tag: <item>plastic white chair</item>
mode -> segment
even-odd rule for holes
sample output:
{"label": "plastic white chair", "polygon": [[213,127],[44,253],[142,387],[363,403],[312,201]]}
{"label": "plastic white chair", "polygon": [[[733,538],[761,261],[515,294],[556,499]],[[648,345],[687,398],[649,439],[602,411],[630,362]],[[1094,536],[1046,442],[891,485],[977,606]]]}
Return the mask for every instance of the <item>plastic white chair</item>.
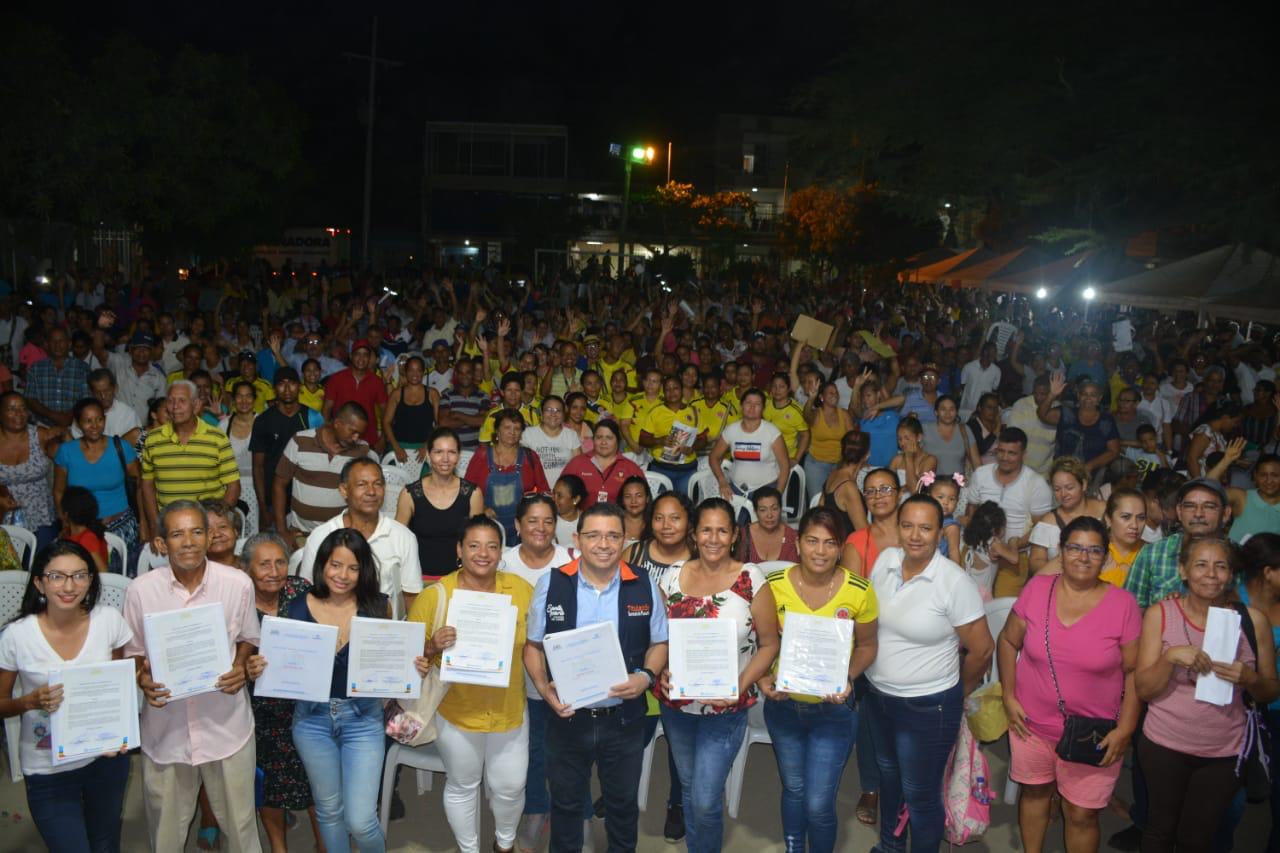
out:
{"label": "plastic white chair", "polygon": [[817,507],[821,505],[824,495],[820,492],[813,496],[813,497],[809,502],[809,508],[812,509]]}
{"label": "plastic white chair", "polygon": [[157,567],[167,565],[167,557],[154,553],[151,543],[147,543],[142,546],[138,559],[135,576],[139,576]]}
{"label": "plastic white chair", "polygon": [[289,558],[288,571],[289,575],[298,575],[304,554],[304,548],[297,548]]}
{"label": "plastic white chair", "polygon": [[240,535],[244,535],[248,523],[246,513],[240,507],[236,506],[231,508],[228,513],[228,517],[232,524],[234,530],[236,527],[235,518],[239,518],[239,523],[238,527]]}
{"label": "plastic white chair", "polygon": [[405,468],[384,465],[382,469],[385,486],[384,500],[381,511],[384,515],[395,517],[396,509],[401,493],[413,479]]}
{"label": "plastic white chair", "polygon": [[243,536],[237,540],[233,552],[238,558],[242,554],[244,546],[250,537],[246,536]]}
{"label": "plastic white chair", "polygon": [[[1013,606],[1016,601],[1016,597],[1004,597],[991,600],[985,604],[986,619],[992,638],[998,642],[999,634],[1003,629]],[[999,680],[998,659],[993,654],[991,668],[983,683],[988,683]]]}
{"label": "plastic white chair", "polygon": [[793,464],[783,491],[783,516],[785,521],[790,522],[798,521],[805,511],[806,477],[803,467],[797,464]]}
{"label": "plastic white chair", "polygon": [[[20,613],[22,600],[29,578],[28,571],[7,571],[0,573],[0,625],[6,625]],[[23,779],[21,771],[20,756],[21,716],[5,718],[4,723],[9,768],[12,781],[19,782]],[[19,679],[15,679],[13,697],[19,697],[24,693]]]}
{"label": "plastic white chair", "polygon": [[458,462],[454,472],[460,477],[465,476],[466,471],[472,458],[477,451],[474,449],[465,449],[460,452]]}
{"label": "plastic white chair", "polygon": [[402,463],[397,459],[394,451],[390,451],[382,457],[381,464],[383,468],[394,467],[402,469],[408,476],[410,480],[421,478],[425,463],[417,460],[417,450],[409,450],[407,462]]}
{"label": "plastic white chair", "polygon": [[757,515],[753,504],[747,497],[740,495],[734,494],[731,503],[734,510],[735,518],[740,526],[748,522],[743,521],[744,512],[751,523],[757,521]]}
{"label": "plastic white chair", "polygon": [[99,604],[110,606],[122,612],[126,593],[131,580],[128,576],[111,573],[103,573],[99,575],[101,585],[100,589]]}
{"label": "plastic white chair", "polygon": [[395,776],[401,765],[416,768],[418,795],[433,789],[432,772],[446,773],[445,767],[436,745],[432,743],[417,747],[412,747],[397,743],[393,743],[385,758],[382,780],[382,797],[379,810],[380,823],[385,836],[389,820]]}
{"label": "plastic white chair", "polygon": [[653,497],[655,497],[666,492],[673,491],[673,485],[669,477],[656,471],[646,471],[645,476]]}
{"label": "plastic white chair", "polygon": [[642,757],[642,771],[639,783],[637,804],[640,811],[645,811],[647,807],[648,796],[653,758],[658,738],[666,736],[660,721],[654,735],[645,748]]}
{"label": "plastic white chair", "polygon": [[709,470],[695,473],[689,480],[686,489],[687,495],[692,503],[696,506],[702,499],[719,494],[719,486],[715,479],[714,474]]}
{"label": "plastic white chair", "polygon": [[108,547],[108,567],[112,562],[112,556],[118,555],[122,576],[127,573],[127,547],[123,539],[119,536],[110,532],[105,532],[104,539]]}
{"label": "plastic white chair", "polygon": [[239,500],[244,503],[246,509],[243,514],[243,525],[241,529],[241,537],[248,539],[259,532],[259,504],[254,490],[251,485],[247,490],[243,490]]}
{"label": "plastic white chair", "polygon": [[37,548],[37,538],[33,532],[21,527],[6,524],[1,526],[11,540],[25,568],[30,570]]}
{"label": "plastic white chair", "polygon": [[745,768],[750,746],[759,743],[768,744],[772,743],[763,715],[763,699],[748,710],[748,722],[744,740],[732,764],[726,782],[725,799],[729,816],[735,820],[738,816],[745,775]]}

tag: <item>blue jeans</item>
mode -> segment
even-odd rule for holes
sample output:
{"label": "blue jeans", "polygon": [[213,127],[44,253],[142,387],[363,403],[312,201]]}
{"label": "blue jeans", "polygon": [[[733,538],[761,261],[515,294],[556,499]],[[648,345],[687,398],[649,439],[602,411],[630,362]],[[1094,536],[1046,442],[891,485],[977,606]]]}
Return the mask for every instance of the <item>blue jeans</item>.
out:
{"label": "blue jeans", "polygon": [[781,813],[786,853],[831,853],[835,846],[838,825],[835,806],[840,780],[855,740],[857,713],[850,704],[805,703],[789,700],[765,700],[764,717],[773,745],[782,785]]}
{"label": "blue jeans", "polygon": [[720,853],[723,839],[723,820],[724,790],[729,771],[745,737],[747,722],[747,711],[710,715],[685,713],[662,705],[661,716],[664,730],[683,790],[683,805],[688,853]]}
{"label": "blue jeans", "polygon": [[345,851],[349,849],[348,835],[354,838],[360,853],[381,853],[386,847],[378,817],[377,800],[384,755],[384,732],[381,701],[376,699],[332,699],[326,703],[300,701],[296,703],[292,729],[293,740],[310,782],[321,838],[328,850]]}
{"label": "blue jeans", "polygon": [[61,853],[119,853],[122,809],[129,775],[129,756],[99,757],[84,767],[57,773],[25,775],[28,806],[36,827],[49,850]]}
{"label": "blue jeans", "polygon": [[905,807],[909,817],[910,850],[914,853],[936,853],[943,841],[945,818],[942,795],[943,776],[947,759],[957,740],[963,709],[963,690],[958,684],[948,690],[913,698],[891,697],[872,689],[865,703],[877,752],[881,778],[880,801],[880,838],[877,849],[883,853],[904,853],[908,850],[906,834],[895,836],[900,810]]}
{"label": "blue jeans", "polygon": [[[546,702],[539,699],[526,698],[529,723],[529,759],[526,780],[526,790],[523,814],[530,815],[548,814],[550,810],[550,797],[547,778],[545,741],[547,721],[550,715]],[[583,820],[592,820],[594,813],[589,790],[584,800]]]}
{"label": "blue jeans", "polygon": [[637,845],[638,802],[637,797],[644,747],[644,727],[642,719],[633,719],[623,724],[620,711],[595,717],[583,708],[569,718],[550,716],[546,728],[546,750],[553,758],[547,765],[552,804],[550,838],[550,852],[555,853],[578,853],[583,845],[582,801],[589,796],[591,767],[597,766],[604,801],[608,849],[613,853],[635,850]]}
{"label": "blue jeans", "polygon": [[810,452],[804,457],[803,468],[805,475],[806,491],[804,507],[807,509],[814,496],[822,492],[827,479],[836,467],[836,463],[825,462],[815,459]]}

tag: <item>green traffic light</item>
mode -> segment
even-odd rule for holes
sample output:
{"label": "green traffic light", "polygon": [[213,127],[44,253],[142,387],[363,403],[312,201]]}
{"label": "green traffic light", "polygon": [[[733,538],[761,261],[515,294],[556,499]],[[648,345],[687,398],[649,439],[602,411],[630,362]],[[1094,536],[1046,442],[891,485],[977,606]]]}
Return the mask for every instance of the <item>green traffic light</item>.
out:
{"label": "green traffic light", "polygon": [[637,146],[633,148],[631,153],[632,159],[639,162],[643,162],[645,159],[645,148]]}

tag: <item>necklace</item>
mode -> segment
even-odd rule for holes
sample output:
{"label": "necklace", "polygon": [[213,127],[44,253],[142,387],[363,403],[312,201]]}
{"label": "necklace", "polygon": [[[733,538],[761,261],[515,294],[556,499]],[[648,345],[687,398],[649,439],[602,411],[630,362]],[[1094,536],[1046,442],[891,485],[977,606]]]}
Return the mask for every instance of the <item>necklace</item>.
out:
{"label": "necklace", "polygon": [[[839,566],[836,566],[832,571],[830,580],[825,591],[825,597],[819,607],[828,602],[831,598]],[[801,582],[801,585],[807,587],[812,591],[817,589],[804,580],[803,571],[798,576]]]}

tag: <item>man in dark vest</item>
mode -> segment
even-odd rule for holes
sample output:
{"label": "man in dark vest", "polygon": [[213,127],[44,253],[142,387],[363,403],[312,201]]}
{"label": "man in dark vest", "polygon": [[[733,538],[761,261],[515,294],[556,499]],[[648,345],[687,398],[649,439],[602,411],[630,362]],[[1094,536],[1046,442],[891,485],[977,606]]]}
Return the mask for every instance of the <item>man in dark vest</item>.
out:
{"label": "man in dark vest", "polygon": [[[550,853],[577,853],[583,846],[582,804],[589,793],[591,765],[598,764],[605,809],[608,850],[615,853],[637,849],[638,791],[645,740],[645,695],[667,663],[667,619],[660,595],[647,573],[638,573],[621,561],[624,539],[624,515],[619,505],[599,502],[580,515],[576,537],[580,558],[543,576],[538,581],[530,610],[524,663],[534,685],[555,715],[549,718],[545,735],[547,774],[551,797]],[[576,711],[559,700],[554,682],[550,681],[541,642],[547,634],[607,622],[615,624],[629,678],[611,689],[608,698]]]}

